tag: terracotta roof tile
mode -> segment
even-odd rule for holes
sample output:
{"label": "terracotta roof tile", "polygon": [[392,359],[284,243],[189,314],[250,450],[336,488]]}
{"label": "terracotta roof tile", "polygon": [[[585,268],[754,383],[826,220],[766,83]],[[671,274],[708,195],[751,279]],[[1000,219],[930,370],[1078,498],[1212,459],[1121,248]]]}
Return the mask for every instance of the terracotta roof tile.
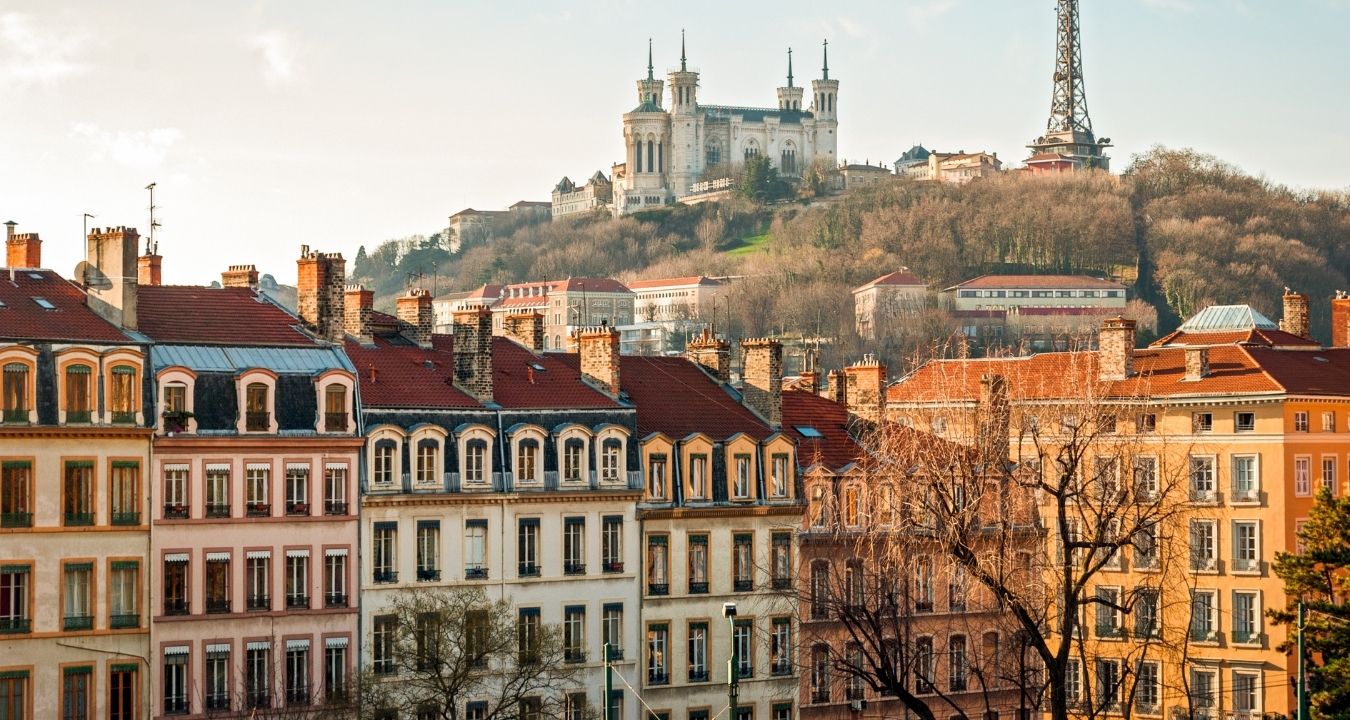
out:
{"label": "terracotta roof tile", "polygon": [[[849,431],[849,416],[846,408],[838,403],[810,392],[798,390],[783,391],[783,431],[797,442],[797,459],[800,466],[807,467],[820,464],[832,470],[837,470],[863,459],[863,450],[854,440]],[[801,433],[801,428],[811,428],[820,434],[820,438]]]}
{"label": "terracotta roof tile", "polygon": [[962,289],[1124,289],[1124,285],[1113,281],[1078,275],[1006,275],[986,274],[949,287],[947,290]]}
{"label": "terracotta roof tile", "polygon": [[912,274],[906,269],[902,269],[876,278],[867,283],[855,288],[854,292],[881,285],[910,286],[926,286],[926,283]]}
{"label": "terracotta roof tile", "polygon": [[672,438],[681,438],[699,431],[719,441],[742,432],[760,441],[772,434],[767,424],[730,394],[725,387],[687,359],[678,357],[624,356],[621,361],[621,387],[637,408],[637,425],[640,436],[659,431]]}
{"label": "terracotta roof tile", "polygon": [[508,338],[493,337],[494,401],[506,408],[521,409],[548,409],[557,408],[580,409],[613,408],[621,407],[619,403],[582,380],[576,363],[565,356],[554,353],[536,355]]}
{"label": "terracotta roof tile", "polygon": [[689,276],[687,277],[646,279],[642,280],[636,280],[626,283],[627,288],[634,291],[653,288],[698,285],[715,286],[722,285],[724,281],[704,276]]}
{"label": "terracotta roof tile", "polygon": [[1322,346],[1318,342],[1280,330],[1271,330],[1259,328],[1213,332],[1190,332],[1178,330],[1153,342],[1149,347],[1194,346],[1207,346],[1227,344],[1239,344],[1272,347],[1303,347],[1316,348]]}
{"label": "terracotta roof tile", "polygon": [[264,299],[249,288],[216,288],[197,286],[141,286],[138,290],[138,330],[159,343],[258,346],[314,346],[317,340],[299,329],[300,321],[282,308]]}
{"label": "terracotta roof tile", "polygon": [[[15,270],[12,283],[8,274],[0,275],[0,338],[19,340],[63,340],[110,343],[128,343],[132,340],[113,324],[103,319],[87,306],[85,294],[81,289],[52,271],[43,269],[33,270]],[[40,306],[34,298],[41,298],[51,305],[51,310]]]}

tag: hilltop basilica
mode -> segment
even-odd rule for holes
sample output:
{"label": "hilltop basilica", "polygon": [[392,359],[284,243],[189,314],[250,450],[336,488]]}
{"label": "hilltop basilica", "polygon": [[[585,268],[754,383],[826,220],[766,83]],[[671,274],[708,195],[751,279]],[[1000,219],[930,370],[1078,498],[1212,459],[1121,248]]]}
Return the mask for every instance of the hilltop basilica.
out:
{"label": "hilltop basilica", "polygon": [[[637,82],[639,105],[623,116],[623,133],[626,151],[625,161],[614,166],[612,175],[614,214],[621,215],[661,206],[691,194],[697,182],[721,178],[714,169],[733,166],[754,155],[765,155],[783,175],[799,175],[817,158],[836,163],[838,80],[829,78],[827,41],[824,45],[821,78],[811,81],[812,96],[807,107],[803,108],[804,87],[795,86],[789,49],[787,86],[777,88],[777,108],[703,104],[698,97],[699,73],[688,68],[682,39],[679,69],[668,72],[668,82],[654,77],[650,41],[647,76]],[[670,85],[670,109],[663,108],[664,86]]]}

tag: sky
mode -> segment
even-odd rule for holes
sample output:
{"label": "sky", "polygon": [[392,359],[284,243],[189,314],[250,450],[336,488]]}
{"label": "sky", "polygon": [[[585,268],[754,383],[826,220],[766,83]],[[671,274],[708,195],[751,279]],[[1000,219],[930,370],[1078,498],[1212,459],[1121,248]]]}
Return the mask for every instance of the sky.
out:
{"label": "sky", "polygon": [[[82,222],[148,228],[148,183],[154,182],[166,283],[208,283],[230,264],[252,263],[291,284],[301,244],[353,258],[359,246],[444,228],[448,215],[464,208],[500,209],[519,199],[545,200],[560,177],[582,179],[622,158],[621,115],[637,104],[636,80],[644,75],[650,36],[658,74],[678,64],[680,31],[686,30],[689,63],[701,71],[700,99],[715,104],[773,106],[792,46],[797,85],[819,76],[821,40],[830,39],[830,77],[839,80],[839,157],[888,165],[914,142],[939,151],[988,150],[1015,167],[1026,156],[1025,143],[1045,131],[1054,57],[1054,0],[850,0],[846,2],[640,2],[636,0],[359,2],[303,0],[236,2],[71,2],[0,0],[0,216],[42,236],[44,265],[69,275],[83,255]],[[1112,138],[1114,170],[1154,145],[1196,148],[1276,182],[1303,189],[1350,189],[1350,96],[1344,75],[1350,66],[1350,0],[1080,0],[1087,103],[1097,136]]]}

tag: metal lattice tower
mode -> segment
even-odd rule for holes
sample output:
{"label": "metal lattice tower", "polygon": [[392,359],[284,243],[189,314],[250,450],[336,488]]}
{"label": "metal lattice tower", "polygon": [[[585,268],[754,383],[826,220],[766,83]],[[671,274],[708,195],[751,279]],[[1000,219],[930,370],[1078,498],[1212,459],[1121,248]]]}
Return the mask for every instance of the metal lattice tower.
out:
{"label": "metal lattice tower", "polygon": [[1057,28],[1056,61],[1051,108],[1047,129],[1049,133],[1075,131],[1092,134],[1092,127],[1087,108],[1082,68],[1078,0],[1059,0],[1057,8]]}

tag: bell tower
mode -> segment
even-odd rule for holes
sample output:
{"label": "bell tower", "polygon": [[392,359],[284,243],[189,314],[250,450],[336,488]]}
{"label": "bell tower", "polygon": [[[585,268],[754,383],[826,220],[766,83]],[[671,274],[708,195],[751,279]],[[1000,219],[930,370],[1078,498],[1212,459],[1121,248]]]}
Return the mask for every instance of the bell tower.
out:
{"label": "bell tower", "polygon": [[813,98],[812,109],[815,118],[816,135],[815,139],[816,155],[824,157],[832,163],[837,162],[837,111],[836,106],[839,84],[839,80],[830,78],[828,64],[828,39],[823,41],[823,62],[821,79],[812,81]]}
{"label": "bell tower", "polygon": [[669,199],[667,180],[670,166],[670,140],[671,116],[662,106],[664,82],[654,76],[651,40],[649,40],[647,76],[637,82],[639,105],[622,117],[626,155],[624,174],[620,192],[615,196],[616,214],[621,215],[665,205]]}
{"label": "bell tower", "polygon": [[671,92],[672,107],[670,120],[671,130],[670,156],[668,165],[671,191],[678,197],[687,194],[692,183],[698,180],[704,170],[704,155],[702,151],[703,117],[699,110],[697,95],[699,73],[688,65],[685,47],[684,31],[682,29],[680,62],[678,70],[672,70],[668,76]]}
{"label": "bell tower", "polygon": [[780,110],[798,111],[802,110],[801,102],[803,98],[804,88],[794,86],[794,79],[792,61],[792,51],[790,47],[787,52],[788,59],[787,80],[786,86],[777,89],[778,105]]}

